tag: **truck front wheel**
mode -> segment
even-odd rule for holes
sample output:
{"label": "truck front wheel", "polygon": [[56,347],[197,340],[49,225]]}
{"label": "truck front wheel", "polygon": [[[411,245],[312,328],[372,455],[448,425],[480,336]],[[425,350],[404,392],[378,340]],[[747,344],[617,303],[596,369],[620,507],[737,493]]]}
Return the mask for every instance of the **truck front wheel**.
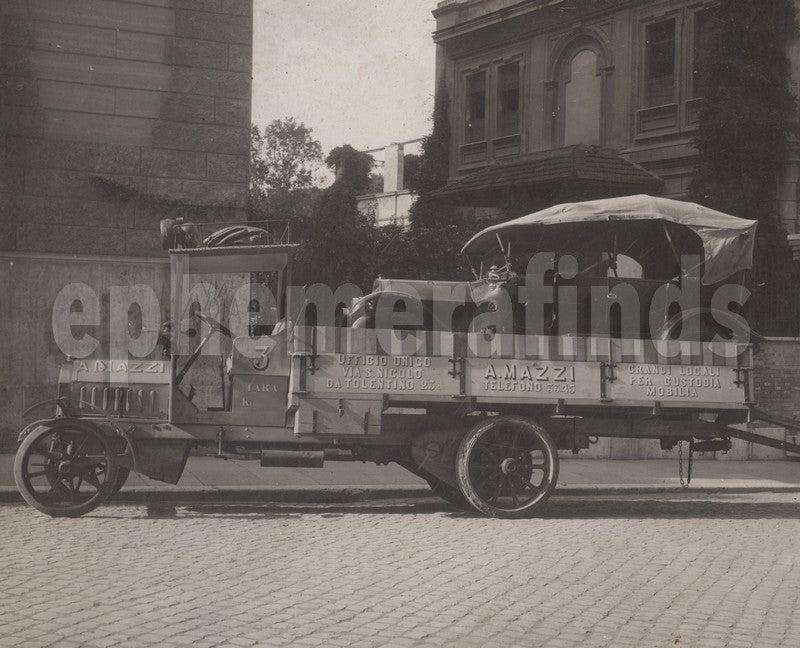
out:
{"label": "truck front wheel", "polygon": [[79,420],[59,419],[35,428],[24,438],[15,457],[14,470],[15,481],[22,497],[32,506],[42,512],[53,517],[77,517],[94,509],[107,499],[117,478],[118,465],[116,457],[103,433],[93,425]]}

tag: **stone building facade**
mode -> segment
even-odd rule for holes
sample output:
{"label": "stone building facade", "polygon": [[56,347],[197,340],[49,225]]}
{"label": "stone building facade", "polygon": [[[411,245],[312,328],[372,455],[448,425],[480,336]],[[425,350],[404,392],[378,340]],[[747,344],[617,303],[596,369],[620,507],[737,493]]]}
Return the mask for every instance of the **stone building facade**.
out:
{"label": "stone building facade", "polygon": [[[528,189],[528,198],[543,193],[554,199],[598,197],[604,181],[618,195],[647,187],[641,168],[660,178],[662,185],[648,190],[673,198],[686,198],[696,153],[692,143],[703,98],[699,81],[714,0],[444,0],[436,7],[437,78],[449,94],[452,125],[451,186],[444,191],[465,204],[502,205],[505,197],[460,186],[465,177],[484,178],[483,183],[496,187],[516,182],[515,193]],[[800,148],[795,145],[780,183],[779,212],[790,236],[800,235],[798,212],[798,183],[800,168]],[[580,162],[566,164],[565,157],[596,156],[598,148],[607,155],[582,182]],[[793,43],[789,51],[795,83],[800,79],[800,42]],[[623,167],[616,160],[617,171],[609,167],[614,155],[635,166]],[[567,180],[566,191],[553,191],[553,180]],[[636,182],[626,185],[627,174],[640,175]],[[524,196],[522,208],[538,205]],[[510,177],[528,177],[528,187]]]}
{"label": "stone building facade", "polygon": [[[450,181],[440,194],[464,205],[528,212],[546,203],[632,193],[637,187],[673,198],[686,198],[695,165],[696,151],[692,144],[703,99],[698,79],[703,65],[704,39],[716,2],[709,0],[444,0],[435,8],[438,89],[448,92],[451,124]],[[773,338],[759,343],[755,357],[756,402],[767,411],[786,419],[800,420],[800,338]],[[800,219],[798,197],[800,174],[800,147],[795,133],[790,133],[790,157],[778,184],[778,213],[800,258]],[[595,449],[594,456],[620,458],[671,457],[649,441],[615,440]],[[800,85],[800,39],[788,46],[794,93]],[[750,456],[752,448],[745,443],[732,456]],[[784,429],[772,431],[782,439]]]}
{"label": "stone building facade", "polygon": [[50,324],[53,301],[61,288],[69,282],[86,283],[100,294],[102,319],[93,336],[107,340],[109,286],[145,284],[155,288],[166,314],[168,287],[167,259],[159,244],[158,220],[167,216],[186,216],[197,221],[243,220],[248,181],[251,98],[252,0],[3,0],[0,4],[0,299],[0,432],[6,441],[24,407],[52,394],[63,355],[55,345]]}

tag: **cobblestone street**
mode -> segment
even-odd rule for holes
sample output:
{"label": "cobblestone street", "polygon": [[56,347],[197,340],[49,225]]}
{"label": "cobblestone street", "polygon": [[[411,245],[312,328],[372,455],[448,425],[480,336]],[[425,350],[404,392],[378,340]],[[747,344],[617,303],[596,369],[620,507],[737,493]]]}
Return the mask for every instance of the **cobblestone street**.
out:
{"label": "cobblestone street", "polygon": [[290,505],[115,506],[102,508],[83,519],[50,519],[20,506],[0,507],[1,551],[0,645],[76,647],[147,646],[488,646],[741,647],[800,646],[799,507],[796,494],[704,495],[553,498],[541,519],[526,521],[489,520],[461,512],[433,500],[328,506]]}

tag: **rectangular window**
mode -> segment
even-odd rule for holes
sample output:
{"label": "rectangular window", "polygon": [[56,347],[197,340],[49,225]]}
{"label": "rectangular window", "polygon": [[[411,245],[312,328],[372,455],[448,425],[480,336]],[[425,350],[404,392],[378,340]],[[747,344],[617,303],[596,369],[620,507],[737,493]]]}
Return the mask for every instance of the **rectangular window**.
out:
{"label": "rectangular window", "polygon": [[466,90],[465,143],[481,142],[486,140],[486,73],[482,72],[471,74],[466,77]]}
{"label": "rectangular window", "polygon": [[645,39],[646,50],[645,55],[644,107],[651,107],[674,103],[675,99],[676,39],[676,23],[675,18],[647,25]]}
{"label": "rectangular window", "polygon": [[515,135],[519,133],[520,100],[520,64],[515,62],[498,66],[497,83],[497,137]]}
{"label": "rectangular window", "polygon": [[695,13],[694,20],[692,63],[692,98],[698,98],[704,96],[703,84],[705,80],[706,68],[709,55],[709,49],[715,18],[715,13],[712,8]]}

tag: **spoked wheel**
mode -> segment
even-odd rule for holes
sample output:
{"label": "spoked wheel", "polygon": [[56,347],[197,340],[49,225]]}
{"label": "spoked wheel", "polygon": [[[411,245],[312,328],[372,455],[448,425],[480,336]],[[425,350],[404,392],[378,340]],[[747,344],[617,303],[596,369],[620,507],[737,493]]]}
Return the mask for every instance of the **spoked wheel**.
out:
{"label": "spoked wheel", "polygon": [[96,508],[110,495],[117,479],[118,471],[116,457],[103,433],[91,425],[72,420],[63,420],[38,427],[29,433],[22,442],[15,457],[14,468],[15,481],[22,496],[31,506],[48,515],[55,517],[78,517]]}
{"label": "spoked wheel", "polygon": [[474,508],[488,516],[506,518],[523,518],[532,516],[538,506],[548,498],[556,484],[559,465],[557,450],[551,438],[543,428],[531,421],[519,417],[501,416],[484,421],[469,431],[462,441],[457,455],[456,470],[460,488],[466,498]]}

